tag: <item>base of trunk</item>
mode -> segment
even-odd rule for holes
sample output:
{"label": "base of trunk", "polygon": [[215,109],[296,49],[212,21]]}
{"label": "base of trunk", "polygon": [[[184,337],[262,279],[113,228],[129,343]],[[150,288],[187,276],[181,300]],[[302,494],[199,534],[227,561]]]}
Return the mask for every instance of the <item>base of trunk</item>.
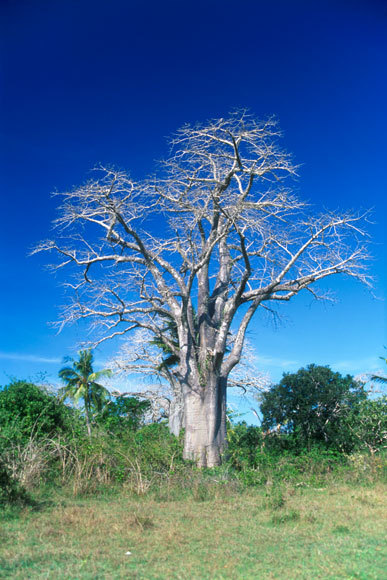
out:
{"label": "base of trunk", "polygon": [[221,465],[222,461],[222,454],[225,448],[226,447],[212,446],[202,446],[195,449],[184,449],[183,457],[187,460],[193,461],[199,467],[212,467]]}

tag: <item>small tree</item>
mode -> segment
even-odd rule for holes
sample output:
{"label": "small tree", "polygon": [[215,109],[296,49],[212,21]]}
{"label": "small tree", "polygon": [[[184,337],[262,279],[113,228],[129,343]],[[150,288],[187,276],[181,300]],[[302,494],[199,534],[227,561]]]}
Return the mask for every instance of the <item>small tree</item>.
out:
{"label": "small tree", "polygon": [[360,402],[366,399],[366,395],[363,384],[356,381],[349,375],[344,377],[325,366],[311,365],[301,369],[296,373],[285,373],[279,384],[274,386],[268,391],[262,394],[261,401],[261,410],[263,418],[263,428],[269,430],[275,428],[279,431],[292,434],[298,445],[309,447],[314,444],[322,444],[329,447],[347,450],[351,447],[352,436],[346,427],[346,421],[349,415],[354,419]]}
{"label": "small tree", "polygon": [[[89,317],[103,332],[95,343],[141,328],[146,329],[159,341],[168,346],[179,362],[170,371],[172,389],[183,402],[185,431],[184,456],[203,466],[218,465],[226,443],[226,397],[229,375],[241,358],[247,328],[258,309],[274,310],[276,304],[286,302],[302,291],[311,291],[312,296],[320,296],[315,283],[329,276],[343,274],[368,283],[364,265],[367,255],[364,245],[365,234],[361,224],[364,215],[324,211],[321,215],[311,215],[307,207],[284,183],[285,178],[296,175],[296,167],[277,143],[280,134],[275,119],[258,121],[244,111],[202,125],[184,126],[172,140],[172,151],[156,178],[136,182],[125,172],[103,167],[95,179],[65,194],[60,216],[56,223],[63,236],[42,243],[35,251],[55,251],[63,258],[57,267],[74,267],[80,277],[67,285],[74,290],[74,302],[65,312],[63,323]],[[166,326],[166,319],[176,324],[178,345],[172,340]],[[232,328],[236,334],[232,347],[228,352],[228,337]]]}
{"label": "small tree", "polygon": [[73,362],[72,367],[67,366],[62,368],[59,372],[59,377],[66,384],[60,391],[63,400],[68,397],[76,403],[83,398],[87,427],[89,436],[91,436],[91,427],[93,412],[101,412],[104,404],[109,397],[110,393],[104,386],[97,382],[100,378],[110,376],[111,371],[107,369],[96,372],[93,369],[93,355],[91,350],[83,350],[79,352],[79,359],[75,360],[71,358],[66,359]]}

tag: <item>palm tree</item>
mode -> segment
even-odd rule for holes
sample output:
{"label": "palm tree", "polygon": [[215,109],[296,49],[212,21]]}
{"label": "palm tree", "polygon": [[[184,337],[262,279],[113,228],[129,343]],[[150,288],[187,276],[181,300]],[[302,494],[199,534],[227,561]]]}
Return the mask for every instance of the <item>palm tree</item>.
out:
{"label": "palm tree", "polygon": [[91,350],[82,350],[78,352],[79,360],[75,360],[70,357],[64,360],[68,362],[72,361],[72,366],[65,366],[59,372],[59,377],[66,384],[60,391],[63,400],[68,397],[76,403],[83,398],[88,435],[91,436],[91,419],[93,411],[100,412],[106,400],[109,396],[109,391],[103,386],[97,382],[102,376],[111,376],[111,371],[107,369],[96,372],[93,371],[93,355]]}

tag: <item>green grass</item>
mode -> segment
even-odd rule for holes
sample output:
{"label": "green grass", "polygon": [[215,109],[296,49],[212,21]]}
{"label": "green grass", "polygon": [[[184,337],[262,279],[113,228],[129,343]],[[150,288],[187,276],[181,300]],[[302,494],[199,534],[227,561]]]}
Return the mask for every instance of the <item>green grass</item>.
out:
{"label": "green grass", "polygon": [[385,578],[387,550],[385,546],[387,511],[384,499],[386,487],[381,484],[365,487],[333,484],[324,488],[285,486],[269,486],[242,491],[222,487],[212,488],[211,493],[193,492],[178,500],[161,494],[138,497],[125,492],[81,498],[53,494],[38,512],[28,507],[16,517],[2,518],[0,533],[0,578],[27,579],[159,579],[219,580],[224,579],[262,580],[277,579],[306,579],[381,580]]}

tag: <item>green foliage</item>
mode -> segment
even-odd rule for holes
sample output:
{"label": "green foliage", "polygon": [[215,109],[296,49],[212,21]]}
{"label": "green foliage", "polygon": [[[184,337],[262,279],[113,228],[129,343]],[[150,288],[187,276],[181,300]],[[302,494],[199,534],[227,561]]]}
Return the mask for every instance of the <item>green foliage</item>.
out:
{"label": "green foliage", "polygon": [[1,440],[6,441],[11,440],[26,443],[30,438],[32,434],[37,438],[55,434],[68,432],[72,427],[76,413],[65,405],[52,393],[45,388],[22,380],[12,382],[0,390],[0,426]]}
{"label": "green foliage", "polygon": [[94,430],[91,437],[76,436],[58,439],[52,446],[53,454],[45,475],[46,481],[70,487],[75,495],[95,493],[99,490],[118,485],[126,487],[140,495],[146,493],[151,485],[156,481],[162,480],[175,470],[177,465],[182,465],[182,445],[180,441],[170,434],[166,426],[162,424],[151,424],[135,431],[131,430],[122,431],[119,436],[111,432]]}
{"label": "green foliage", "polygon": [[353,419],[358,410],[358,405],[367,398],[363,385],[348,375],[344,377],[325,366],[317,366],[312,364],[294,374],[286,373],[278,385],[274,385],[270,390],[262,395],[261,410],[263,417],[263,428],[267,430],[277,429],[283,433],[290,434],[294,442],[299,449],[305,448],[309,449],[316,444],[326,448],[331,448],[349,452],[354,447],[353,439],[348,430],[343,428],[349,413]]}
{"label": "green foliage", "polygon": [[291,449],[286,434],[280,436],[265,434],[259,426],[248,426],[245,422],[231,425],[228,431],[228,460],[233,469],[237,471],[239,480],[248,486],[253,486],[265,484],[269,481],[297,481],[303,478],[305,472],[311,473],[317,464],[319,472],[325,473],[327,461],[326,454],[331,458],[331,453],[316,449],[310,450],[307,454],[297,453]]}
{"label": "green foliage", "polygon": [[261,427],[249,425],[245,422],[239,423],[229,425],[227,434],[228,442],[227,457],[233,468],[241,470],[245,467],[255,466],[256,464],[257,453],[261,448],[264,443],[264,438]]}
{"label": "green foliage", "polygon": [[[317,438],[306,443],[302,430],[285,429],[271,433],[245,423],[231,424],[228,431],[228,448],[225,464],[217,470],[197,470],[182,460],[182,441],[170,434],[166,423],[143,425],[143,415],[150,403],[133,398],[120,397],[104,406],[96,417],[96,425],[90,437],[85,437],[85,419],[78,410],[69,408],[45,389],[20,381],[15,381],[0,391],[0,426],[4,444],[0,451],[0,465],[6,466],[0,473],[3,488],[1,501],[10,503],[23,495],[23,487],[30,490],[41,484],[61,485],[70,488],[75,495],[89,494],[119,486],[141,496],[150,492],[162,501],[190,497],[199,502],[222,496],[230,491],[263,485],[272,490],[269,497],[270,509],[283,510],[284,486],[306,487],[314,485],[323,485],[332,478],[359,483],[366,483],[382,479],[387,472],[386,456],[381,452],[374,457],[375,450],[380,450],[385,443],[386,429],[386,399],[368,400],[360,386],[345,377],[344,384],[329,383],[330,392],[342,394],[340,400],[347,413],[340,413],[340,427],[347,438],[347,447],[352,449],[350,455],[344,454],[342,445],[327,445]],[[286,506],[287,512],[274,517],[273,524],[296,520]],[[322,366],[324,372],[317,377],[338,375]],[[321,393],[317,408],[321,410]],[[317,369],[309,367],[304,372]],[[371,454],[362,452],[366,448]]]}
{"label": "green foliage", "polygon": [[139,429],[143,425],[145,412],[146,413],[152,404],[148,401],[140,400],[135,397],[126,397],[120,396],[108,402],[96,418],[97,423],[109,432],[114,434],[121,435],[128,430],[134,431]]}
{"label": "green foliage", "polygon": [[165,424],[142,425],[144,413],[149,406],[149,402],[140,401],[134,398],[120,398],[103,408],[99,416],[100,424],[89,437],[85,437],[85,419],[77,409],[69,408],[59,399],[44,389],[32,384],[21,381],[15,381],[0,391],[0,462],[11,469],[12,477],[5,471],[1,474],[5,494],[11,498],[21,482],[32,489],[37,485],[47,483],[70,486],[74,493],[91,493],[103,486],[118,484],[126,484],[137,493],[145,493],[155,476],[159,478],[174,470],[177,464],[182,464],[182,443],[170,434]]}
{"label": "green foliage", "polygon": [[182,463],[182,438],[177,438],[169,432],[168,427],[165,423],[153,423],[143,427],[134,434],[134,449],[136,456],[140,459],[144,469],[148,471],[154,469],[163,472],[173,469],[176,463]]}

